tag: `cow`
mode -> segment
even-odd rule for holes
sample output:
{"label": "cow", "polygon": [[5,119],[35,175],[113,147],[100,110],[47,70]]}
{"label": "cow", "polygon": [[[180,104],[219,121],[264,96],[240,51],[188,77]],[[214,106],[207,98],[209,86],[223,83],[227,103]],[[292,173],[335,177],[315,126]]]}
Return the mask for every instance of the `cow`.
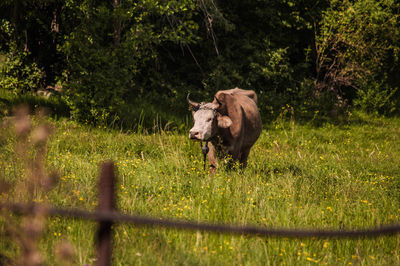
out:
{"label": "cow", "polygon": [[193,140],[205,141],[211,143],[208,157],[210,164],[210,172],[215,172],[218,165],[217,160],[229,157],[228,166],[230,167],[234,161],[239,161],[241,167],[245,168],[247,165],[247,161],[250,150],[258,138],[262,130],[262,124],[260,115],[257,106],[257,96],[254,91],[236,88],[229,90],[221,90],[216,93],[212,102],[204,102],[198,103],[189,99],[189,93],[186,97],[193,115],[194,125],[190,130],[189,134],[189,138]]}

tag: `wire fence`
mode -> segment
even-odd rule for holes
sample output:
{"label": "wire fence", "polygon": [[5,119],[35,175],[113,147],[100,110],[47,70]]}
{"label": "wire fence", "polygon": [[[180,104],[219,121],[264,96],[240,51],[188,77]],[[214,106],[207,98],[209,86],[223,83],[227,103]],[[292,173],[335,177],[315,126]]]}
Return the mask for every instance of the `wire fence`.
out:
{"label": "wire fence", "polygon": [[386,225],[377,227],[370,229],[354,229],[332,230],[313,229],[315,230],[270,228],[253,226],[241,226],[226,224],[216,224],[167,219],[123,214],[116,211],[115,206],[115,186],[116,180],[113,162],[104,162],[101,167],[101,171],[99,183],[99,197],[98,210],[90,212],[85,210],[58,208],[36,204],[0,203],[0,208],[9,210],[15,214],[24,215],[33,213],[39,209],[49,216],[61,216],[69,218],[73,218],[91,220],[95,221],[99,224],[96,236],[97,258],[97,265],[111,265],[112,245],[112,224],[119,223],[128,223],[137,226],[148,226],[197,231],[243,235],[249,236],[270,237],[303,238],[367,238],[398,234],[400,231],[400,224]]}
{"label": "wire fence", "polygon": [[[388,225],[370,229],[342,230],[320,230],[284,229],[272,229],[253,226],[238,226],[227,224],[216,224],[175,220],[122,214],[117,212],[101,211],[97,211],[89,212],[85,210],[75,209],[66,209],[50,207],[45,209],[45,213],[50,216],[61,216],[65,217],[92,220],[98,222],[127,223],[137,226],[148,226],[180,229],[198,231],[205,231],[219,233],[235,234],[251,236],[272,237],[301,238],[360,238],[377,237],[385,235],[393,235],[400,232],[400,224]],[[22,215],[32,213],[39,205],[5,204],[0,204],[0,208],[6,208],[18,214]]]}

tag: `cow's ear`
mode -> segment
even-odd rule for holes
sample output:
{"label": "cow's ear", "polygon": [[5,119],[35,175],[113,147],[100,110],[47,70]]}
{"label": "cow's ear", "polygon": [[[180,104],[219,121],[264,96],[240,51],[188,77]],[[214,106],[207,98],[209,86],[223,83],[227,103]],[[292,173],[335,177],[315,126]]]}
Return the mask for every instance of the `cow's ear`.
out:
{"label": "cow's ear", "polygon": [[217,115],[217,117],[218,127],[223,128],[228,128],[232,125],[232,121],[228,116],[222,115],[218,114],[220,115]]}
{"label": "cow's ear", "polygon": [[222,113],[226,113],[226,97],[230,97],[225,94],[226,93],[221,92],[217,92],[217,93],[214,98],[214,100],[213,102],[216,107],[217,110]]}

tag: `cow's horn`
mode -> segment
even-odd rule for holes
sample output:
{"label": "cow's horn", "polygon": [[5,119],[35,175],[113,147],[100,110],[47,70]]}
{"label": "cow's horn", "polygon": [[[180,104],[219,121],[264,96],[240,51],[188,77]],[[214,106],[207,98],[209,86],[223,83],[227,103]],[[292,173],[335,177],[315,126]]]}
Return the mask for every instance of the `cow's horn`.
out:
{"label": "cow's horn", "polygon": [[214,97],[216,101],[219,105],[220,107],[222,104],[218,98],[216,97]]}
{"label": "cow's horn", "polygon": [[197,111],[199,108],[200,104],[196,102],[192,101],[189,99],[190,94],[189,92],[186,98],[188,102],[192,107],[194,111]]}

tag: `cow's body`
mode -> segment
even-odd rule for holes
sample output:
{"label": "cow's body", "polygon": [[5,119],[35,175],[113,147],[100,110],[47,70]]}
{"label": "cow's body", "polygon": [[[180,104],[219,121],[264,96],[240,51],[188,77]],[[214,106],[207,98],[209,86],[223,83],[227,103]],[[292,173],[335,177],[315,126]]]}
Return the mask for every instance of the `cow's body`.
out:
{"label": "cow's body", "polygon": [[261,118],[257,106],[257,96],[254,91],[235,88],[230,90],[218,91],[212,103],[195,103],[187,99],[194,110],[193,114],[195,122],[194,126],[190,131],[189,135],[191,139],[207,141],[211,141],[210,150],[208,156],[211,166],[211,172],[217,167],[217,159],[226,157],[227,155],[231,157],[233,161],[239,161],[244,168],[247,164],[247,160],[250,150],[260,135],[262,128]]}

